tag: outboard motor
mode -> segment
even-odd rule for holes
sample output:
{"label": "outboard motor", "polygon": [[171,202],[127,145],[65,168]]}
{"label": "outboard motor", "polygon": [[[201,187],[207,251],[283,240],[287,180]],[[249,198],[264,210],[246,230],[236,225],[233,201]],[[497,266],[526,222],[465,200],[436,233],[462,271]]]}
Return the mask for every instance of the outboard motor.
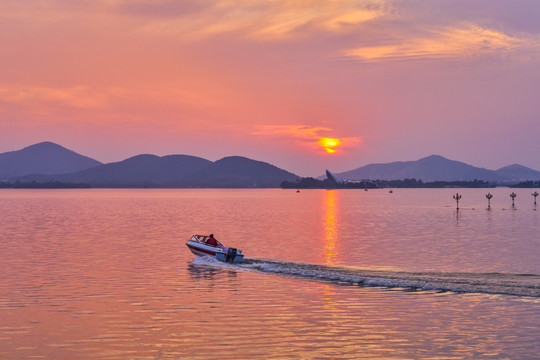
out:
{"label": "outboard motor", "polygon": [[235,248],[228,248],[227,252],[226,261],[226,262],[230,262],[233,263],[235,258],[237,254],[237,249]]}

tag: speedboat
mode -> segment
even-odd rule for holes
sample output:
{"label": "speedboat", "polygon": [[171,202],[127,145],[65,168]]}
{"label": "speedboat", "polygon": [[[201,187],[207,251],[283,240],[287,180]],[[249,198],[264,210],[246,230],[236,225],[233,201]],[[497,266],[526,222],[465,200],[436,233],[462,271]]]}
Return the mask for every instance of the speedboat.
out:
{"label": "speedboat", "polygon": [[206,241],[211,237],[207,235],[193,235],[187,242],[186,244],[192,253],[199,256],[210,256],[215,258],[220,261],[234,263],[240,263],[244,260],[244,255],[241,250],[234,248],[225,246],[221,243],[215,239],[215,245],[210,244]]}

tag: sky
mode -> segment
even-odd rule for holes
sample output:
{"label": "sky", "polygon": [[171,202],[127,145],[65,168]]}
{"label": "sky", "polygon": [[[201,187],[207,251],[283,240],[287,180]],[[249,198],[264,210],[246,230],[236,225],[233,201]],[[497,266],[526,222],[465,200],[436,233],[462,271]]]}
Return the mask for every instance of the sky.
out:
{"label": "sky", "polygon": [[493,170],[516,162],[540,171],[540,1],[534,0],[281,0],[17,0],[0,0],[0,153],[23,148],[42,141],[51,141],[107,164],[144,153],[157,155],[184,154],[215,160],[234,155],[264,161],[301,176],[320,176],[326,168],[334,172],[347,171],[372,163],[415,160],[434,154]]}

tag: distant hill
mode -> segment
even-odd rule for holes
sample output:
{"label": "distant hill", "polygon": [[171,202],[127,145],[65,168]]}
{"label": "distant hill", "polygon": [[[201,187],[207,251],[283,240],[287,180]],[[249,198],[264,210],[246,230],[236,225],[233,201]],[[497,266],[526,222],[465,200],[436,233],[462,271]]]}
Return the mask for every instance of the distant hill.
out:
{"label": "distant hill", "polygon": [[179,185],[183,177],[194,171],[198,171],[207,166],[211,165],[212,161],[197,157],[185,155],[172,155],[161,157],[154,155],[143,154],[126,159],[122,161],[101,165],[97,167],[59,176],[51,177],[30,177],[22,179],[34,179],[38,181],[55,181],[79,183],[86,183],[101,186],[123,186],[166,185],[172,186]]}
{"label": "distant hill", "polygon": [[214,187],[217,183],[224,187],[279,187],[281,182],[285,180],[290,181],[294,181],[299,178],[298,176],[267,163],[238,156],[226,157],[211,164],[212,165],[191,174],[186,178],[186,182],[192,185],[197,184],[202,187]]}
{"label": "distant hill", "polygon": [[97,166],[102,165],[100,162],[85,156],[76,153],[52,142],[43,142],[15,151],[6,152],[0,154],[0,180],[8,179],[30,174],[63,174],[82,170]]}
{"label": "distant hill", "polygon": [[496,173],[503,177],[506,182],[522,182],[532,180],[540,180],[540,172],[518,164],[513,164],[496,170]]}
{"label": "distant hill", "polygon": [[335,174],[341,178],[355,180],[367,179],[376,180],[387,180],[420,179],[425,182],[436,181],[471,181],[476,179],[499,183],[505,183],[527,180],[533,180],[540,179],[540,172],[528,168],[520,165],[512,165],[495,171],[476,167],[462,162],[450,160],[438,155],[433,155],[415,161],[397,162],[382,164],[371,164],[352,170]]}
{"label": "distant hill", "polygon": [[236,156],[224,158],[215,162],[197,157],[185,155],[172,155],[160,157],[153,155],[139,155],[120,162],[106,164],[74,173],[59,175],[31,175],[18,178],[23,182],[53,182],[58,181],[64,183],[85,183],[97,187],[191,187],[224,188],[257,187],[278,187],[283,180],[295,181],[298,176],[276,167],[267,163]]}

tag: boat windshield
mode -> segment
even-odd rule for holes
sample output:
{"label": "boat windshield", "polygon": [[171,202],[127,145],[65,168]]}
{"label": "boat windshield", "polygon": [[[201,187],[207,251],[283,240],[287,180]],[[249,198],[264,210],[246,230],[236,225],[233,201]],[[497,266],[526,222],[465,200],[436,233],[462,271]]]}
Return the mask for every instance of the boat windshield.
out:
{"label": "boat windshield", "polygon": [[[191,239],[192,240],[201,243],[206,244],[206,242],[209,237],[208,235],[193,235]],[[223,246],[223,244],[216,239],[216,245],[220,245]]]}

